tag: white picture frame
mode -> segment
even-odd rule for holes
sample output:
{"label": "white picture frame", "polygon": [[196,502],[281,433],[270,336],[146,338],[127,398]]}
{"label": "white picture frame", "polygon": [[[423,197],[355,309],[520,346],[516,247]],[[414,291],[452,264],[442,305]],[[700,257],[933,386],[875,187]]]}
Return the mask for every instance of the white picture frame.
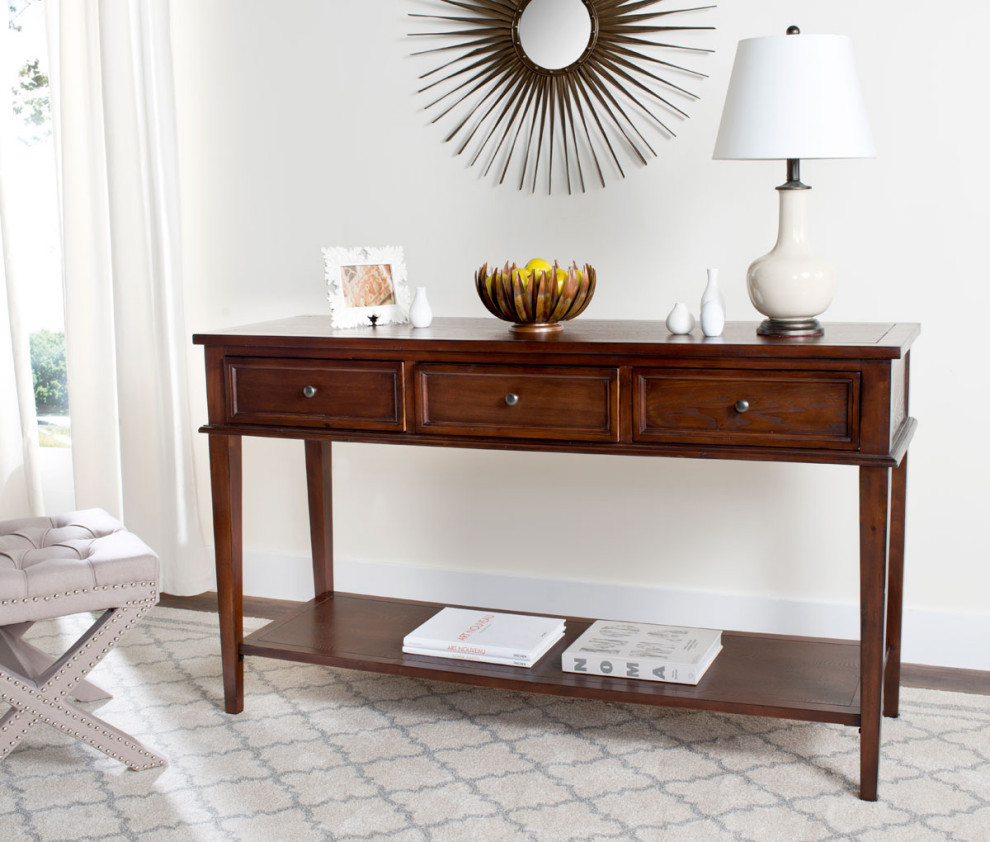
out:
{"label": "white picture frame", "polygon": [[403,324],[408,322],[411,295],[407,282],[403,248],[399,246],[379,247],[325,247],[323,251],[332,327],[344,328],[389,324]]}

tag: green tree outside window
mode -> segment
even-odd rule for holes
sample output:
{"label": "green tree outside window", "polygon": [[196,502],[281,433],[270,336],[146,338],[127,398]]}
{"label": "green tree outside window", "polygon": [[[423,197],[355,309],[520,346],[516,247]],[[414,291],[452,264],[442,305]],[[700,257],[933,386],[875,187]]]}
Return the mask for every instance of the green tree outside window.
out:
{"label": "green tree outside window", "polygon": [[68,414],[68,397],[66,376],[65,343],[64,333],[44,329],[30,335],[30,353],[33,376],[36,409],[39,414]]}

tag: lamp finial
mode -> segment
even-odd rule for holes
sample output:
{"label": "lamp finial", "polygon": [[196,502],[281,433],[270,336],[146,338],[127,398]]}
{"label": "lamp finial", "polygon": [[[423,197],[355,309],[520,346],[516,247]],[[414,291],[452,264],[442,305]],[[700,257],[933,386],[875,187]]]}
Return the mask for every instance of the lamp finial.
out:
{"label": "lamp finial", "polygon": [[787,28],[786,33],[788,35],[796,35],[801,34],[800,28],[796,25],[792,25]]}

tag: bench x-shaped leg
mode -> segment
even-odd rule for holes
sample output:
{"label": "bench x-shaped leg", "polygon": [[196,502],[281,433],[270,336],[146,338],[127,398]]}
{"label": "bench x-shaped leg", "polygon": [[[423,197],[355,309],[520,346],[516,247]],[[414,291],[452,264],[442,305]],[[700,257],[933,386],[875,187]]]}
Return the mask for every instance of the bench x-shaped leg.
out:
{"label": "bench x-shaped leg", "polygon": [[[14,672],[32,679],[36,679],[53,665],[56,659],[47,653],[24,640],[23,636],[34,624],[33,620],[13,625],[0,627],[0,668],[6,667]],[[90,702],[112,698],[111,694],[87,680],[83,679],[76,684],[71,694],[74,699],[81,702]]]}
{"label": "bench x-shaped leg", "polygon": [[74,695],[73,690],[116,644],[120,639],[154,604],[149,600],[118,608],[108,609],[65,654],[41,673],[29,678],[20,674],[6,665],[0,665],[0,700],[13,706],[0,721],[0,759],[4,758],[34,725],[41,721],[93,746],[108,755],[124,762],[132,769],[145,769],[165,765],[165,759],[147,749],[132,737],[69,702],[66,698]]}

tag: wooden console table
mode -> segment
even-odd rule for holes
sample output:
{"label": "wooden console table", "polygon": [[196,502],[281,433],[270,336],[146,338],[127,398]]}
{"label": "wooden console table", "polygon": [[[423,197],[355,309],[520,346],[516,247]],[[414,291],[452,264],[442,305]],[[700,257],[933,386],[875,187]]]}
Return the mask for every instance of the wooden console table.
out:
{"label": "wooden console table", "polygon": [[[561,333],[541,339],[517,338],[495,319],[437,319],[428,330],[397,326],[334,331],[327,316],[306,316],[194,336],[205,349],[211,471],[225,702],[231,714],[243,710],[243,656],[256,655],[486,686],[581,697],[846,724],[861,728],[861,798],[877,798],[881,717],[898,715],[907,449],[916,424],[908,415],[909,349],[920,328],[909,324],[828,324],[824,338],[793,340],[758,338],[754,323],[729,323],[720,338],[670,336],[660,322],[571,321]],[[441,605],[336,593],[332,585],[331,442],[337,441],[502,449],[841,464],[859,468],[861,632],[859,642],[726,632],[723,651],[697,687],[563,673],[559,655],[587,626],[588,620],[569,618],[566,636],[532,669],[403,655],[401,639]],[[316,597],[244,639],[242,619],[242,435],[304,439]]]}

